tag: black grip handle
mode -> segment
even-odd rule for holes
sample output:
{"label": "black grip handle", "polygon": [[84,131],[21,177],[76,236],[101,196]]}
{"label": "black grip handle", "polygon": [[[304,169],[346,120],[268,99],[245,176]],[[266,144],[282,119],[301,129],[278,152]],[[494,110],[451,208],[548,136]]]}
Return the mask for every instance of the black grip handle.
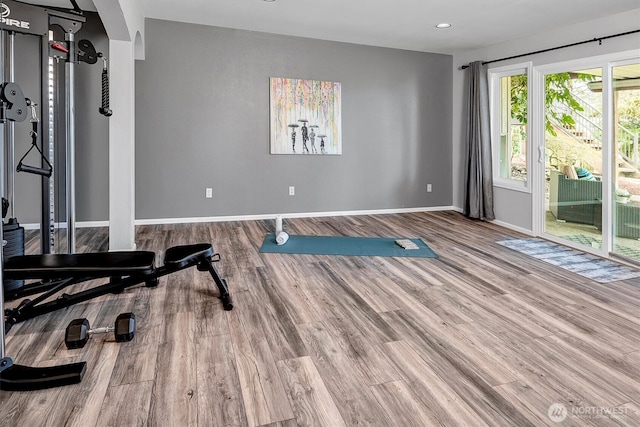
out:
{"label": "black grip handle", "polygon": [[109,79],[108,72],[105,67],[102,72],[102,93],[101,106],[99,109],[99,113],[109,118],[113,113],[109,106]]}
{"label": "black grip handle", "polygon": [[25,165],[21,163],[19,163],[16,168],[17,172],[24,172],[38,175],[43,176],[49,178],[52,174],[52,170],[47,168],[48,169],[27,165]]}
{"label": "black grip handle", "polygon": [[[29,104],[32,108],[32,130],[31,132],[32,144],[28,151],[24,154],[17,164],[16,169],[17,172],[24,172],[38,175],[49,178],[51,177],[53,168],[49,161],[37,145],[38,131],[38,122],[35,111],[35,104]],[[34,148],[39,154],[41,159],[41,163],[46,167],[40,167],[23,164],[25,159]]]}

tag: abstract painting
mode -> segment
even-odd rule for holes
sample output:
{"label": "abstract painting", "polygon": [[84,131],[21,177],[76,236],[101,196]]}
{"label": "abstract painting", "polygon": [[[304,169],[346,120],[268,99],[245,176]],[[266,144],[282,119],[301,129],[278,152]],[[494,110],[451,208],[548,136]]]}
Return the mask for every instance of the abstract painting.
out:
{"label": "abstract painting", "polygon": [[270,82],[270,154],[316,155],[342,155],[341,126],[341,84],[336,82],[271,77]]}

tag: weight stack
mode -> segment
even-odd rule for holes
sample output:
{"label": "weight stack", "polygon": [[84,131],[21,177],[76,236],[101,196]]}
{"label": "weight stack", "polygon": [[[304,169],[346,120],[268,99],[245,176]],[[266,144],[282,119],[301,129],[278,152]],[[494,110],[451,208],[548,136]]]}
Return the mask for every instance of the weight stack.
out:
{"label": "weight stack", "polygon": [[[24,227],[21,227],[16,218],[10,218],[7,223],[3,223],[3,236],[5,243],[3,249],[3,261],[5,261],[12,256],[24,255],[25,251],[25,232]],[[24,280],[20,280],[4,279],[3,288],[5,292],[17,290],[24,285]]]}

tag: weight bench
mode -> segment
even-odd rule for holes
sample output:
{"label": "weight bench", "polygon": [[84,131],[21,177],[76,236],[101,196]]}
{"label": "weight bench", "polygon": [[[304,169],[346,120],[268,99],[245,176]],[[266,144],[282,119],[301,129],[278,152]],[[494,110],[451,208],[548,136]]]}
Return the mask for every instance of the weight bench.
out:
{"label": "weight bench", "polygon": [[[213,252],[212,244],[203,243],[190,245],[171,247],[165,252],[164,266],[154,267],[155,252],[147,251],[63,254],[27,255],[9,258],[4,264],[3,274],[5,279],[36,279],[40,282],[25,285],[18,289],[5,292],[6,299],[15,299],[36,294],[41,294],[33,299],[24,298],[15,308],[5,309],[5,331],[22,321],[110,293],[118,293],[129,287],[143,283],[147,286],[157,286],[160,277],[194,266],[200,271],[208,271],[217,285],[224,310],[233,310],[233,303],[225,280],[220,278],[212,263],[220,261],[220,255]],[[7,359],[0,359],[0,390],[33,390],[71,384],[80,382],[86,369],[86,362],[43,368],[37,368],[18,365],[3,365]],[[71,294],[63,293],[53,300],[49,300],[68,286],[92,280],[108,278],[108,283]]]}

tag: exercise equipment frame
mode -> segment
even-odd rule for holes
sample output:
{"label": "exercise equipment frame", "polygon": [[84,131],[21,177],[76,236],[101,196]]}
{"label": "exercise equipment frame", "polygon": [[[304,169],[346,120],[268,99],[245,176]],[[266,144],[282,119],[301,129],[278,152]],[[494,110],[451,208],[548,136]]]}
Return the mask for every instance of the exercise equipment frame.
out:
{"label": "exercise equipment frame", "polygon": [[[1,47],[4,53],[6,38],[7,49],[6,62],[4,54],[0,71],[0,81],[13,83],[15,58],[14,41],[16,34],[20,34],[39,37],[40,43],[40,105],[42,121],[39,134],[43,156],[42,169],[46,169],[48,163],[53,163],[53,151],[55,135],[58,127],[64,130],[65,160],[65,175],[58,178],[64,178],[66,208],[65,212],[67,252],[72,253],[76,250],[75,231],[76,224],[75,183],[75,66],[80,63],[95,64],[99,57],[103,57],[88,40],[75,41],[75,35],[87,20],[77,11],[69,12],[33,5],[12,0],[1,0],[3,15],[0,24]],[[53,230],[55,229],[55,214],[52,210],[55,200],[53,187],[57,186],[50,174],[41,180],[41,220],[40,235],[41,253],[51,253],[54,248]],[[8,170],[13,170],[14,144],[14,135],[13,124],[9,123],[5,128],[4,137],[7,144],[7,158]],[[58,112],[50,94],[50,85],[52,78],[56,85],[65,85],[57,101],[63,102],[66,108],[62,111]],[[9,173],[6,179],[7,195],[10,208],[9,217],[13,217],[14,199],[14,181],[13,174]],[[106,59],[103,58],[102,107],[109,107],[108,94],[105,89]],[[61,30],[64,35],[64,41],[49,40],[49,34],[52,29]],[[59,67],[53,67],[54,62],[64,63],[64,74]],[[0,176],[0,189],[5,187],[4,178]],[[108,74],[106,87],[108,91]]]}
{"label": "exercise equipment frame", "polygon": [[[226,282],[218,274],[212,263],[220,261],[220,254],[214,254],[212,245],[205,243],[198,244],[172,247],[166,251],[163,266],[155,268],[153,264],[155,256],[154,252],[144,251],[125,251],[93,253],[29,255],[14,257],[5,262],[4,273],[6,278],[15,279],[38,279],[42,282],[27,285],[7,294],[7,298],[15,299],[39,293],[37,298],[23,300],[17,307],[5,310],[5,328],[9,329],[19,322],[83,302],[110,293],[119,293],[127,288],[143,283],[149,286],[156,286],[159,278],[196,265],[200,271],[208,271],[217,286],[225,310],[231,310],[233,306]],[[49,299],[68,287],[79,283],[102,278],[109,278],[107,283],[82,291],[71,294],[64,293],[53,300]]]}
{"label": "exercise equipment frame", "polygon": [[[12,257],[4,263],[4,276],[13,279],[40,279],[39,283],[25,285],[10,296],[17,297],[40,293],[34,300],[24,299],[17,307],[5,310],[4,321],[0,328],[8,330],[17,323],[110,293],[119,293],[127,288],[144,283],[148,286],[157,286],[159,278],[184,269],[196,266],[199,271],[209,272],[217,287],[224,310],[233,310],[233,303],[225,280],[220,277],[212,263],[220,261],[220,255],[214,252],[211,244],[201,243],[190,245],[178,246],[166,249],[163,266],[154,267],[155,252],[146,251],[128,251],[72,254],[57,254],[27,255]],[[11,359],[5,357],[0,360],[0,390],[33,390],[77,383],[81,382],[86,369],[86,362],[42,368],[13,365]],[[82,291],[71,294],[63,293],[53,300],[46,301],[67,287],[91,280],[108,278],[107,283]]]}
{"label": "exercise equipment frame", "polygon": [[[10,141],[10,159],[13,163],[13,122],[26,119],[26,101],[19,86],[14,83],[14,43],[16,32],[40,37],[41,75],[41,117],[51,117],[52,106],[44,101],[49,100],[48,74],[51,57],[65,62],[65,98],[67,194],[67,250],[72,254],[51,254],[51,235],[48,230],[52,220],[50,207],[53,196],[50,190],[51,180],[42,172],[42,204],[41,255],[20,255],[3,262],[3,250],[0,244],[0,284],[7,278],[38,279],[40,283],[21,286],[17,295],[41,294],[32,300],[25,299],[15,308],[4,310],[4,292],[0,290],[0,307],[4,315],[0,325],[0,389],[12,391],[34,390],[72,384],[81,382],[86,370],[86,362],[75,363],[49,367],[33,367],[15,364],[5,353],[5,332],[16,323],[109,293],[118,293],[129,287],[142,283],[152,286],[157,285],[160,277],[194,266],[200,270],[209,272],[217,286],[225,310],[231,310],[233,306],[226,282],[220,278],[213,266],[220,258],[207,243],[169,248],[165,254],[163,267],[154,268],[155,253],[147,251],[75,254],[75,228],[74,150],[74,74],[73,65],[79,62],[96,63],[98,56],[89,41],[75,43],[75,34],[85,21],[74,1],[74,14],[40,7],[11,0],[1,0],[2,18],[0,25],[0,189],[4,188],[5,159],[3,155],[6,142]],[[108,283],[72,294],[63,293],[52,301],[46,301],[71,285],[102,278],[109,278]],[[109,116],[107,65],[104,59],[101,114]],[[65,42],[50,42],[48,35],[52,27],[63,28]],[[51,135],[53,123],[43,120],[40,135]],[[51,153],[52,141],[42,138],[42,153]],[[13,210],[13,175],[6,195]],[[5,39],[8,39],[8,76],[5,76]],[[3,232],[0,226],[0,242],[3,242]],[[31,173],[40,169],[33,167]]]}
{"label": "exercise equipment frame", "polygon": [[[19,87],[13,83],[14,42],[15,34],[20,33],[39,36],[41,41],[41,97],[48,100],[48,88],[44,81],[48,74],[49,48],[48,34],[51,25],[59,25],[67,32],[73,32],[80,28],[85,18],[9,0],[1,1],[2,17],[0,24],[0,81],[2,85],[0,120],[2,127],[0,135],[0,188],[4,189],[5,160],[4,155],[6,140],[12,141],[8,150],[12,161],[14,153],[13,147],[14,131],[12,122],[23,121],[26,117],[26,107],[25,100],[20,89],[20,99],[14,98],[17,91],[12,90],[6,91],[8,85]],[[80,382],[86,370],[86,362],[49,367],[32,367],[14,364],[11,358],[5,355],[5,321],[0,323],[0,390],[31,390]],[[49,203],[49,180],[43,177],[42,182],[43,205],[42,210],[42,224],[46,224],[42,233],[43,239],[42,246],[45,250],[45,239],[48,243]],[[8,76],[5,76],[5,40],[8,36],[8,53],[9,59]],[[2,244],[0,246],[0,284],[4,281]],[[8,194],[11,210],[13,203],[13,178],[11,175]],[[0,308],[4,311],[4,292],[0,292]],[[49,134],[48,124],[44,123],[42,133]],[[0,227],[0,242],[4,241],[2,227]],[[47,150],[43,139],[43,150]]]}

